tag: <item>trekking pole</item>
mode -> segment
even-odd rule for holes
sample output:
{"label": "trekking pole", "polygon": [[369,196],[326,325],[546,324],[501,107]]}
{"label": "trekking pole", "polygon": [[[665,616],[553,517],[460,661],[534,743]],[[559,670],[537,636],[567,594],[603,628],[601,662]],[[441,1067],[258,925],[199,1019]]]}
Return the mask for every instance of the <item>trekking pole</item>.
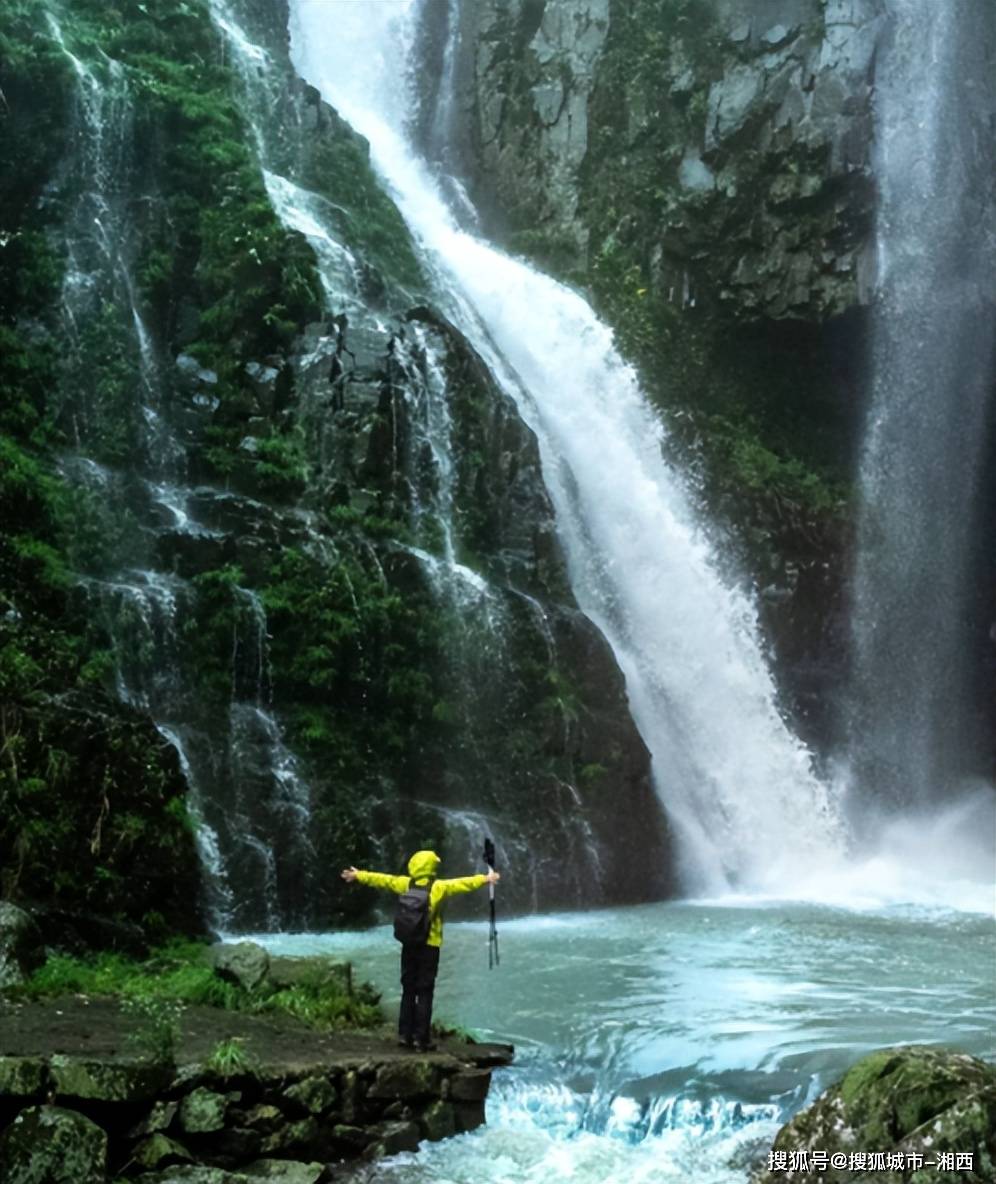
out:
{"label": "trekking pole", "polygon": [[[492,881],[489,886],[490,926],[488,943],[489,955],[489,970],[500,965],[497,930],[496,925],[495,885]],[[495,872],[495,851],[494,842],[489,838],[485,838],[483,857],[485,863],[491,870]]]}

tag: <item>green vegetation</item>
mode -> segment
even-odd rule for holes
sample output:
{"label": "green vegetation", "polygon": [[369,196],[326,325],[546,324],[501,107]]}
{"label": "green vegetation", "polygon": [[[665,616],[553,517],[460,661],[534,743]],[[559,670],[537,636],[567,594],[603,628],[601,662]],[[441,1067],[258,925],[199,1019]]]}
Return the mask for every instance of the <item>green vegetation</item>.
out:
{"label": "green vegetation", "polygon": [[141,961],[108,952],[86,960],[54,955],[22,986],[11,990],[13,998],[39,999],[68,994],[120,997],[156,1034],[155,1039],[164,1046],[178,1018],[177,1006],[207,1006],[255,1014],[288,1014],[319,1030],[377,1027],[384,1021],[373,991],[364,983],[349,994],[333,979],[306,980],[280,990],[265,981],[252,992],[219,977],[207,962],[207,947],[197,942],[173,941],[153,951],[147,959]]}
{"label": "green vegetation", "polygon": [[480,1043],[481,1035],[479,1031],[443,1020],[432,1020],[432,1033],[439,1040],[452,1040],[467,1044]]}
{"label": "green vegetation", "polygon": [[122,1001],[122,1010],[138,1022],[138,1026],[130,1034],[129,1043],[143,1056],[158,1064],[174,1065],[181,1031],[182,1006],[178,1001],[157,996],[129,996]]}
{"label": "green vegetation", "polygon": [[332,563],[298,549],[286,549],[270,566],[262,594],[273,633],[272,654],[278,687],[289,701],[300,704],[296,731],[307,747],[321,756],[323,765],[341,777],[362,780],[369,776],[368,756],[376,752],[380,760],[401,758],[423,724],[429,720],[436,697],[428,671],[435,667],[439,643],[434,604],[424,588],[415,585],[406,596],[386,582],[362,534],[338,531],[335,537],[335,559]]}
{"label": "green vegetation", "polygon": [[234,1075],[246,1071],[251,1068],[254,1062],[254,1058],[245,1048],[245,1038],[234,1037],[226,1040],[219,1041],[207,1058],[205,1063],[207,1068],[223,1076]]}
{"label": "green vegetation", "polygon": [[308,144],[300,179],[303,185],[328,199],[342,216],[344,237],[368,264],[374,264],[390,281],[414,292],[423,289],[425,282],[405,223],[393,202],[383,191],[370,165],[368,144],[332,112],[326,110],[328,124],[323,135],[312,137]]}

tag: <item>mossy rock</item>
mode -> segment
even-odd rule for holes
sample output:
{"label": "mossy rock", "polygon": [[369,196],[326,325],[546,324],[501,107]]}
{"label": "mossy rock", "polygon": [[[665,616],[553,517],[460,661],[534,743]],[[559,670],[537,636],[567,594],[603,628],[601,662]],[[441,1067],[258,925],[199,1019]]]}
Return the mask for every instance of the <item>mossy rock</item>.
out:
{"label": "mossy rock", "polygon": [[31,970],[40,965],[44,957],[41,946],[41,936],[30,914],[6,901],[0,901],[0,989],[21,984],[26,980]]}
{"label": "mossy rock", "polygon": [[169,1082],[173,1068],[162,1063],[91,1061],[56,1054],[50,1061],[51,1080],[55,1095],[59,1098],[90,1101],[134,1103],[153,1100]]}
{"label": "mossy rock", "polygon": [[451,1136],[456,1133],[456,1118],[453,1105],[448,1102],[439,1101],[430,1105],[421,1116],[420,1121],[421,1128],[426,1138],[431,1141],[438,1141]]}
{"label": "mossy rock", "polygon": [[946,1049],[911,1046],[873,1052],[853,1066],[844,1077],[781,1129],[773,1143],[773,1151],[846,1154],[848,1166],[765,1171],[753,1178],[756,1184],[860,1184],[863,1170],[850,1162],[852,1153],[903,1152],[907,1163],[917,1156],[920,1164],[914,1171],[874,1172],[867,1178],[878,1184],[948,1184],[952,1172],[938,1165],[946,1152],[971,1157],[972,1168],[959,1174],[959,1184],[987,1184],[996,1178],[996,1068],[982,1060]]}
{"label": "mossy rock", "polygon": [[302,1162],[285,1160],[261,1159],[243,1168],[249,1181],[265,1180],[273,1184],[314,1184],[324,1175],[326,1165],[316,1162]]}
{"label": "mossy rock", "polygon": [[318,1115],[330,1109],[337,1100],[336,1088],[324,1077],[309,1077],[291,1086],[284,1091],[284,1097],[299,1106],[312,1115]]}
{"label": "mossy rock", "polygon": [[208,1133],[220,1130],[225,1126],[225,1117],[228,1105],[228,1098],[205,1088],[198,1088],[184,1098],[180,1108],[180,1125],[187,1133]]}
{"label": "mossy rock", "polygon": [[0,1096],[7,1098],[15,1097],[20,1098],[33,1097],[41,1094],[46,1078],[46,1064],[40,1057],[5,1056],[0,1058]]}
{"label": "mossy rock", "polygon": [[368,1091],[367,1097],[374,1099],[398,1099],[432,1095],[438,1091],[439,1069],[430,1061],[411,1059],[383,1065],[379,1070],[374,1083]]}
{"label": "mossy rock", "polygon": [[40,1106],[24,1110],[0,1136],[0,1178],[7,1184],[104,1184],[107,1152],[107,1136],[101,1128],[81,1114],[56,1107]]}
{"label": "mossy rock", "polygon": [[193,1159],[185,1147],[161,1132],[157,1132],[142,1140],[132,1151],[132,1160],[139,1166],[150,1169],[155,1169],[170,1163],[190,1163]]}

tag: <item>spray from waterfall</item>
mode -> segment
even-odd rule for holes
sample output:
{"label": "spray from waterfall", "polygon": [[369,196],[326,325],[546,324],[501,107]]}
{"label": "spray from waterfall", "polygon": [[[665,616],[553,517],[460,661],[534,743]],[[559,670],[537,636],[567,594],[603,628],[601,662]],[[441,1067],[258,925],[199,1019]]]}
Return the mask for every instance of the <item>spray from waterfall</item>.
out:
{"label": "spray from waterfall", "polygon": [[719,578],[707,536],[697,521],[681,481],[661,460],[661,426],[648,407],[631,369],[617,356],[610,332],[578,295],[458,228],[435,179],[415,154],[405,133],[410,100],[395,83],[404,70],[416,4],[336,6],[334,21],[329,6],[312,0],[291,0],[293,53],[298,68],[370,143],[372,157],[420,244],[437,285],[436,298],[486,361],[537,437],[577,600],[606,635],[625,674],[633,716],[653,755],[656,780],[682,844],[687,885],[696,890],[788,884],[799,870],[843,848],[832,796],[812,772],[810,756],[781,719],[749,596]]}
{"label": "spray from waterfall", "polygon": [[977,560],[972,541],[979,537],[979,494],[989,426],[996,316],[992,279],[996,267],[992,71],[996,42],[996,12],[991,5],[890,0],[890,30],[878,56],[876,166],[880,195],[877,230],[878,290],[873,311],[872,391],[859,474],[861,499],[853,603],[854,664],[851,715],[851,774],[862,803],[893,814],[943,801],[960,779],[984,769],[972,705],[971,668],[974,653],[987,653],[986,624],[972,621],[971,593]]}

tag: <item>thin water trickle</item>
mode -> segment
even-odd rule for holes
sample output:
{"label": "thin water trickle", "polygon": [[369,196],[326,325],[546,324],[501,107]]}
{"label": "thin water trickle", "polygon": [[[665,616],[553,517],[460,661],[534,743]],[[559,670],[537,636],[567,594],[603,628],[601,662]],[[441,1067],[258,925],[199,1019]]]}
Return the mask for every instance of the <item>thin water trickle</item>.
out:
{"label": "thin water trickle", "polygon": [[[136,246],[132,212],[139,197],[134,104],[126,68],[91,45],[70,43],[55,14],[48,13],[48,27],[57,46],[71,62],[75,83],[75,131],[62,182],[78,196],[65,229],[67,268],[62,303],[69,350],[65,382],[81,455],[65,458],[62,471],[88,491],[112,538],[120,532],[120,521],[134,523],[133,538],[117,546],[127,556],[81,581],[96,615],[112,642],[117,697],[147,713],[176,750],[189,788],[189,803],[206,880],[207,910],[213,925],[225,926],[238,916],[264,917],[271,928],[301,919],[306,911],[289,880],[300,880],[306,891],[314,856],[309,837],[309,792],[269,705],[271,690],[266,613],[257,593],[235,585],[219,589],[219,601],[231,597],[230,706],[200,691],[204,663],[197,652],[197,633],[204,620],[203,590],[197,580],[159,569],[175,562],[177,538],[212,540],[245,526],[241,510],[268,515],[271,510],[240,496],[190,487],[186,450],[170,418],[168,364],[145,316],[134,268]],[[119,341],[132,379],[113,415],[88,398],[87,341]],[[128,422],[128,457],[103,467],[81,453],[104,447],[102,433],[119,431]],[[245,784],[252,784],[257,799],[242,810],[228,809]],[[225,531],[200,523],[200,512],[221,516]],[[200,393],[193,400],[209,411],[217,407],[217,398]]]}

